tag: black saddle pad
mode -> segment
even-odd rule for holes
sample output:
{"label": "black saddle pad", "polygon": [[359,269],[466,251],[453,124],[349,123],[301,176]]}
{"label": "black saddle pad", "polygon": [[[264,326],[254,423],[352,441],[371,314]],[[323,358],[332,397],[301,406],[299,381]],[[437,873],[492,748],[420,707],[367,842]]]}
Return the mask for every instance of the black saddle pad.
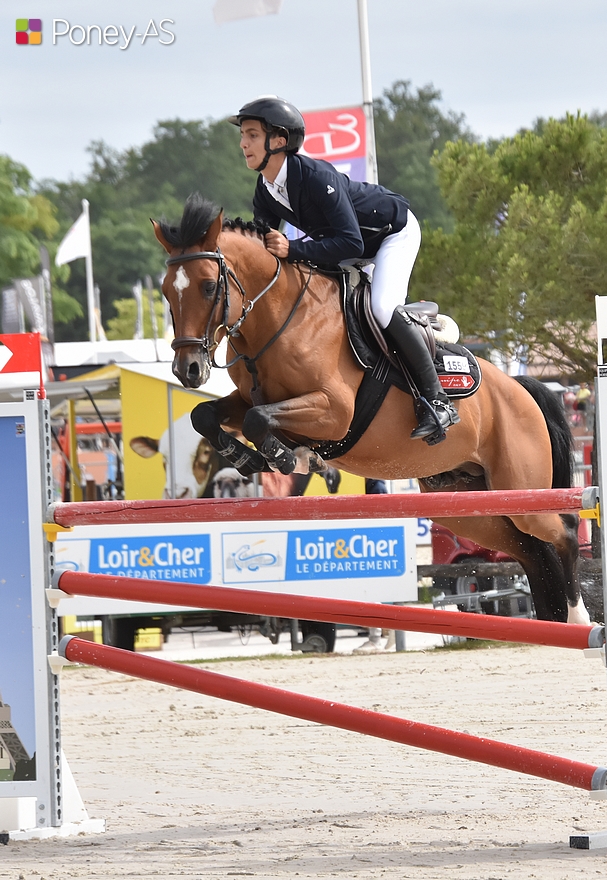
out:
{"label": "black saddle pad", "polygon": [[[474,355],[462,345],[436,341],[436,350],[434,361],[440,383],[449,398],[462,398],[471,396],[480,386],[482,376],[480,366]],[[380,358],[385,356],[381,350],[366,315],[363,283],[353,290],[345,277],[342,283],[342,299],[349,341],[356,360],[365,371],[372,371],[376,366]],[[388,381],[407,393],[412,393],[407,379],[400,369],[391,363],[388,374]]]}

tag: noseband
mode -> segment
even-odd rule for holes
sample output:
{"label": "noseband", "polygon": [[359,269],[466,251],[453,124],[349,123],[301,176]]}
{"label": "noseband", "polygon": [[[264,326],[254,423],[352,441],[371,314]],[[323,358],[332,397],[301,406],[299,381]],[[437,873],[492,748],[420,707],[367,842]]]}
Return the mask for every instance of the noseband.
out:
{"label": "noseband", "polygon": [[[202,338],[185,336],[175,338],[170,345],[174,351],[183,347],[196,345],[201,346],[206,357],[210,359],[218,344],[217,339],[217,332],[224,327],[228,338],[238,335],[238,331],[257,301],[274,286],[280,276],[281,270],[281,261],[276,258],[277,266],[275,274],[269,284],[252,300],[248,300],[246,293],[243,286],[234,272],[227,264],[224,256],[218,246],[216,251],[202,251],[169,258],[165,261],[167,266],[195,260],[213,260],[217,262],[218,270],[215,299],[210,312],[205,333]],[[234,281],[242,297],[242,314],[233,325],[229,326],[228,322],[230,307],[230,278]],[[223,313],[221,321],[213,333],[213,341],[210,337],[212,320],[215,311],[221,302],[223,296]],[[241,356],[237,356],[227,367],[236,362]],[[212,358],[213,366],[218,366]]]}

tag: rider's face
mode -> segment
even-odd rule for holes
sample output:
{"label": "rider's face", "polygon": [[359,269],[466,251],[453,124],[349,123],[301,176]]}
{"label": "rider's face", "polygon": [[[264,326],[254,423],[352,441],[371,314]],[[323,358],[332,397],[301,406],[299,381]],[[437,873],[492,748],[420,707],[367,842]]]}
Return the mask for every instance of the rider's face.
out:
{"label": "rider's face", "polygon": [[[248,169],[257,169],[262,163],[265,157],[266,151],[265,143],[266,137],[266,133],[259,120],[243,120],[241,127],[241,131],[240,146],[243,152]],[[284,138],[274,136],[270,140],[270,147],[273,149],[285,142]]]}

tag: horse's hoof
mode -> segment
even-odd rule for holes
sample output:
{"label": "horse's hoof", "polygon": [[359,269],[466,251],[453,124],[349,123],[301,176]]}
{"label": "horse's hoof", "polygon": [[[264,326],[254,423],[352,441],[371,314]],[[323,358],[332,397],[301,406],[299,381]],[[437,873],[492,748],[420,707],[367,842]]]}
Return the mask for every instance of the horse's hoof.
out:
{"label": "horse's hoof", "polygon": [[341,474],[339,470],[329,467],[324,475],[325,480],[329,494],[336,494],[338,490],[341,480]]}
{"label": "horse's hoof", "polygon": [[313,462],[312,457],[314,454],[308,447],[300,446],[293,449],[293,455],[295,456],[296,462],[294,473],[306,475],[316,472],[313,466]]}

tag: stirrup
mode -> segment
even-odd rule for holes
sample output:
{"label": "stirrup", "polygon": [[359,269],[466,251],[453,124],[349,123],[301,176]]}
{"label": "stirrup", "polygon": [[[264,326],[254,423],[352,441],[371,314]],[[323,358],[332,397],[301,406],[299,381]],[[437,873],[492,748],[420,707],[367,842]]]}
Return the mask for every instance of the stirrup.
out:
{"label": "stirrup", "polygon": [[422,439],[430,445],[435,445],[446,439],[446,429],[460,421],[457,411],[449,401],[436,400],[428,401],[422,397],[417,400],[416,413],[419,423],[411,434],[411,439]]}

